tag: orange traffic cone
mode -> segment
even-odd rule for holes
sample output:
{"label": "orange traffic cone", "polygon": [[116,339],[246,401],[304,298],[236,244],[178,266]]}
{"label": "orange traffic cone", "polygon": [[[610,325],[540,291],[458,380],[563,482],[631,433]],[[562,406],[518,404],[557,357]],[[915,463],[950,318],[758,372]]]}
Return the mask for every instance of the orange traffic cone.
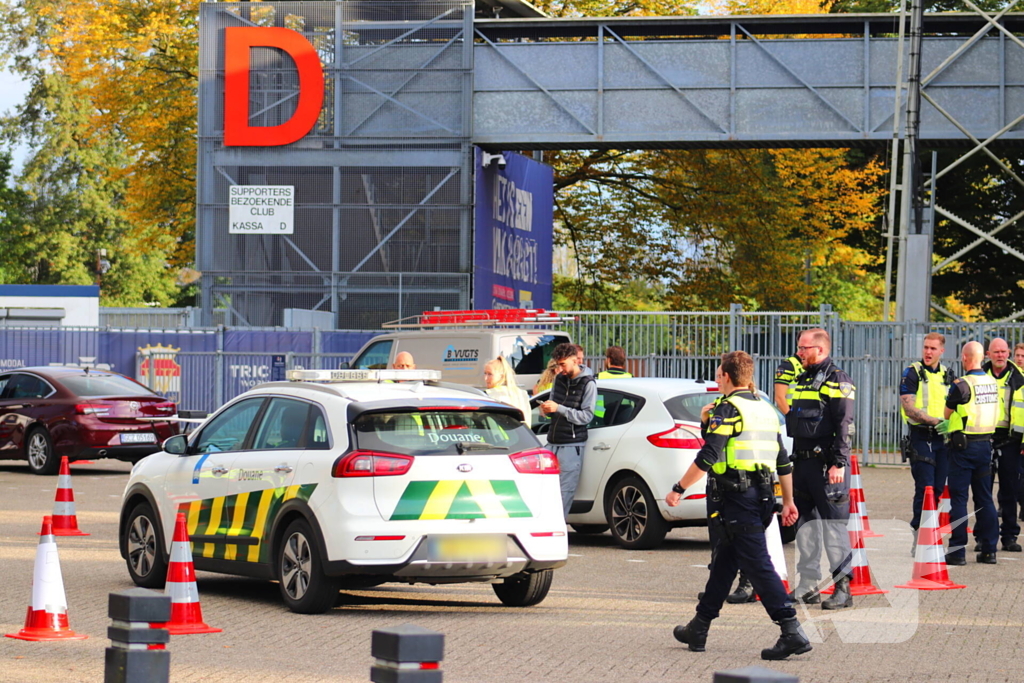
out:
{"label": "orange traffic cone", "polygon": [[862,538],[882,537],[883,535],[872,531],[871,529],[866,507],[866,502],[862,486],[858,459],[855,454],[851,454],[850,491],[850,499],[857,502],[857,508],[856,512],[861,518]]}
{"label": "orange traffic cone", "polygon": [[[945,485],[943,492],[939,499],[938,510],[939,533],[943,536],[950,535],[952,531],[950,515],[951,515],[951,502],[948,485]],[[967,529],[968,535],[974,531],[969,525]]]}
{"label": "orange traffic cone", "polygon": [[210,627],[204,622],[196,584],[194,567],[187,529],[186,517],[182,512],[177,515],[169,562],[165,593],[171,597],[171,620],[164,624],[152,624],[153,628],[166,628],[171,635],[211,633],[221,632],[222,629]]}
{"label": "orange traffic cone", "polygon": [[917,542],[915,562],[912,579],[908,583],[896,587],[925,590],[960,589],[964,587],[949,580],[938,520],[933,487],[927,486],[925,491]]}
{"label": "orange traffic cone", "polygon": [[24,628],[16,634],[6,634],[7,637],[29,641],[82,640],[89,637],[70,630],[67,612],[67,604],[59,562],[57,547],[52,531],[52,520],[50,516],[44,516],[35,561],[32,588],[32,600],[28,609]]}
{"label": "orange traffic cone", "polygon": [[78,526],[68,458],[63,456],[61,462],[59,473],[52,518],[53,522],[53,536],[85,536],[90,534],[80,531]]}
{"label": "orange traffic cone", "polygon": [[[872,582],[869,564],[863,542],[862,518],[858,513],[858,504],[851,494],[850,503],[850,514],[848,524],[852,557],[852,573],[850,583],[850,595],[855,596],[883,594],[889,592],[876,587]],[[831,594],[834,589],[833,585],[820,592],[824,594]],[[857,471],[855,464],[852,473]]]}

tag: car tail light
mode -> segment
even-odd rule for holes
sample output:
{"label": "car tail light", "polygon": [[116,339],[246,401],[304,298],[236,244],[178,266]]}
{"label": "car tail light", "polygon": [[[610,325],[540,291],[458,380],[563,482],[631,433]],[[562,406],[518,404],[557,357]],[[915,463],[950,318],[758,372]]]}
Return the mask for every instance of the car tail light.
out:
{"label": "car tail light", "polygon": [[648,441],[655,446],[661,448],[686,449],[700,449],[704,444],[704,440],[695,432],[683,425],[677,424],[671,429],[664,432],[653,434],[647,437]]}
{"label": "car tail light", "polygon": [[176,404],[172,402],[165,402],[163,403],[158,403],[153,405],[154,409],[157,411],[165,413],[176,413]]}
{"label": "car tail light", "polygon": [[509,456],[517,471],[521,473],[552,474],[560,474],[560,469],[556,455],[552,452],[545,449],[535,449],[513,454]]}
{"label": "car tail light", "polygon": [[565,531],[550,531],[546,532],[531,532],[531,537],[560,537],[565,536]]}
{"label": "car tail light", "polygon": [[333,476],[337,478],[349,477],[395,476],[407,474],[415,458],[411,456],[362,450],[358,450],[344,456],[337,461],[333,469]]}
{"label": "car tail light", "polygon": [[82,415],[108,415],[110,411],[110,406],[105,404],[76,404],[75,409],[76,413]]}

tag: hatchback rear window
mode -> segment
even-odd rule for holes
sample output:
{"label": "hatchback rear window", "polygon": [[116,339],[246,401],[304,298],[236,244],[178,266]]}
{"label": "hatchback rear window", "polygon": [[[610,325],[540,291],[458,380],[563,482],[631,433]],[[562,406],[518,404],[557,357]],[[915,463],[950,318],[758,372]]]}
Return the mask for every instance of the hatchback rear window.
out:
{"label": "hatchback rear window", "polygon": [[147,396],[155,394],[145,387],[127,378],[115,375],[90,375],[60,377],[60,382],[70,391],[76,395],[82,397],[125,396]]}
{"label": "hatchback rear window", "polygon": [[665,400],[664,404],[675,421],[701,422],[701,411],[702,407],[712,402],[718,397],[717,393],[708,392],[682,395]]}
{"label": "hatchback rear window", "polygon": [[361,414],[354,423],[356,447],[362,449],[409,455],[448,455],[503,452],[514,453],[540,446],[534,434],[519,420],[508,414],[482,411],[427,410],[412,412],[378,412]]}

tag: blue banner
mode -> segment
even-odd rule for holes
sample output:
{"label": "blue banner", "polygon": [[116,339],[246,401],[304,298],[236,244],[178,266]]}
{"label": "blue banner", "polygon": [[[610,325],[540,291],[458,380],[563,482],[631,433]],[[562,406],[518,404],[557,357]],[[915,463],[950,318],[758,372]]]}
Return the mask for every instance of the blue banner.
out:
{"label": "blue banner", "polygon": [[476,148],[476,193],[473,295],[474,307],[478,309],[523,308],[550,308],[552,303],[553,190],[553,168],[512,152],[503,152],[504,168],[492,157],[487,167],[482,167],[483,151]]}

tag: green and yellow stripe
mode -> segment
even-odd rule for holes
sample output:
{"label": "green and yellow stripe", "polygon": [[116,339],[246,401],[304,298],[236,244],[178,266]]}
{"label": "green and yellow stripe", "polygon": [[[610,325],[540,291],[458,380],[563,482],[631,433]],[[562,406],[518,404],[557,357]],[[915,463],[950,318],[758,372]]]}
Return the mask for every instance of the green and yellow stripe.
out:
{"label": "green and yellow stripe", "polygon": [[429,520],[486,518],[491,519],[533,517],[532,513],[524,502],[515,482],[511,480],[443,480],[439,481],[415,481],[408,484],[389,520]]}

